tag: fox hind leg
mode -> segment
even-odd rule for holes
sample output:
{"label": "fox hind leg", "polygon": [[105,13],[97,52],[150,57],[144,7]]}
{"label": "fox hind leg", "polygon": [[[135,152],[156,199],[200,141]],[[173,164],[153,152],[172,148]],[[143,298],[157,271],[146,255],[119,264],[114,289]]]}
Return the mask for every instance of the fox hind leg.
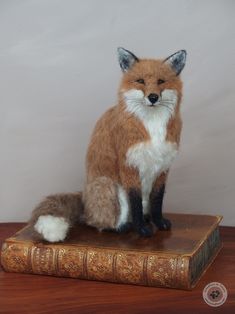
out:
{"label": "fox hind leg", "polygon": [[118,231],[120,232],[126,230],[126,226],[128,225],[129,209],[126,192],[119,184],[114,183],[112,179],[102,176],[104,177],[98,177],[93,180],[87,184],[84,190],[83,196],[84,208],[84,222],[89,225],[93,226],[100,230],[107,230]]}

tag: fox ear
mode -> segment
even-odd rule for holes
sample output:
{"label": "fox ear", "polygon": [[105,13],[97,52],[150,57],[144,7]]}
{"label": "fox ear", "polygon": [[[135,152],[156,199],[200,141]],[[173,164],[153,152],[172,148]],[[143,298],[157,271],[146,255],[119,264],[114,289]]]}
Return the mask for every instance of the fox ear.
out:
{"label": "fox ear", "polygon": [[186,56],[187,54],[185,50],[181,50],[177,52],[170,56],[166,59],[165,58],[164,63],[169,64],[174,71],[175,71],[176,75],[179,75],[183,69],[185,65],[186,61]]}
{"label": "fox ear", "polygon": [[121,68],[123,72],[127,72],[135,63],[139,61],[139,59],[131,52],[123,48],[119,47],[117,50],[118,54],[118,58],[120,65]]}

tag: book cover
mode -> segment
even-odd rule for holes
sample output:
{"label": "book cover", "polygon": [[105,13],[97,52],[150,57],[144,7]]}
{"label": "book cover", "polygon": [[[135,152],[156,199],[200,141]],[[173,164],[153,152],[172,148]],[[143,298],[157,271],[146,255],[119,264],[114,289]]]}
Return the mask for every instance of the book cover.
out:
{"label": "book cover", "polygon": [[100,232],[91,227],[80,225],[73,228],[65,242],[53,244],[46,242],[39,242],[28,225],[3,243],[1,255],[1,263],[5,271],[57,276],[131,284],[182,289],[190,290],[194,287],[202,275],[213,261],[222,246],[220,238],[218,225],[222,218],[221,216],[178,214],[165,214],[172,222],[172,231],[157,231],[152,238],[142,238],[136,233],[131,231],[125,234],[120,234],[109,232]]}

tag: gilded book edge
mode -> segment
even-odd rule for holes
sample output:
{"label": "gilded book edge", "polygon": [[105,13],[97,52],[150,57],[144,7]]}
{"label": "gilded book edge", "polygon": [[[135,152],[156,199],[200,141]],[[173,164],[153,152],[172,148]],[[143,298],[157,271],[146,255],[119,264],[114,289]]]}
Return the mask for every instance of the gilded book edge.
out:
{"label": "gilded book edge", "polygon": [[220,221],[224,218],[222,217],[224,216],[219,215],[215,216],[217,220],[211,227],[208,231],[207,233],[201,240],[195,248],[191,255],[186,254],[189,258],[189,262],[193,259],[196,254],[200,252],[200,250],[203,250],[203,246],[211,235],[217,230],[218,232],[218,242],[213,251],[209,259],[205,265],[201,273],[192,281],[190,279],[191,272],[190,269],[189,269],[187,282],[188,280],[188,289],[191,290],[196,286],[199,281],[203,276],[216,258],[223,246],[223,244],[220,235],[219,229],[219,225]]}
{"label": "gilded book edge", "polygon": [[223,247],[223,245],[221,241],[219,245],[217,248],[214,252],[209,261],[206,265],[204,269],[200,275],[196,278],[196,280],[191,283],[189,290],[191,290],[197,285],[200,280],[204,275],[207,271],[216,258],[219,253]]}

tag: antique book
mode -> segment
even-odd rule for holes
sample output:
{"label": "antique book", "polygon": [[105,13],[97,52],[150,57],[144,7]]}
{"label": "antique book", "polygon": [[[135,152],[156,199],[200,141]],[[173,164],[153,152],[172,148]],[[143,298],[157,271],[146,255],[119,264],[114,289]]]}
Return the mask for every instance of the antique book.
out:
{"label": "antique book", "polygon": [[62,243],[53,244],[38,241],[29,226],[27,226],[5,241],[2,247],[1,260],[4,271],[57,276],[131,284],[182,289],[190,290],[195,286],[199,279],[213,261],[221,248],[221,244],[218,225],[222,218],[221,216],[178,214],[165,214],[172,222],[172,231],[157,231],[152,238],[142,238],[133,231],[123,234],[119,234],[112,232],[100,232],[93,228],[85,226],[77,226],[72,229],[66,241]]}

